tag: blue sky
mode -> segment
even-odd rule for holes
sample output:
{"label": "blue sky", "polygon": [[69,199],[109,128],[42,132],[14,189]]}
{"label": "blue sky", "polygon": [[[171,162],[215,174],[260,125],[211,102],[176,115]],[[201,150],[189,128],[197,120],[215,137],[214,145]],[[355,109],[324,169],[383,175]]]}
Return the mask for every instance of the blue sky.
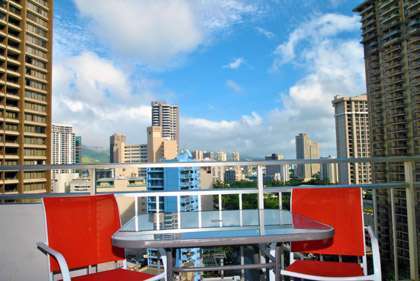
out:
{"label": "blue sky", "polygon": [[245,155],[256,157],[275,152],[283,153],[288,157],[294,157],[294,135],[305,131],[315,140],[320,142],[322,155],[335,154],[335,137],[333,113],[331,102],[334,95],[359,95],[365,91],[362,47],[360,43],[360,19],[351,10],[361,1],[331,0],[256,0],[63,0],[55,2],[53,94],[53,121],[71,123],[87,145],[107,146],[109,135],[117,131],[126,134],[130,143],[144,143],[146,139],[146,128],[150,123],[150,100],[162,100],[179,104],[181,109],[181,147],[194,149],[238,151]]}

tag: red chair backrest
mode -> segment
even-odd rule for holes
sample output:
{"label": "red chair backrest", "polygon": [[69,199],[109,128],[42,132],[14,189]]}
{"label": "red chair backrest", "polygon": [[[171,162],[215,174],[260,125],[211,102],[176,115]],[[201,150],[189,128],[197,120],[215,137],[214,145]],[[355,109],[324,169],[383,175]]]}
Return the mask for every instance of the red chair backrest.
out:
{"label": "red chair backrest", "polygon": [[292,242],[292,251],[297,252],[304,252],[316,254],[352,256],[365,256],[365,247],[363,217],[361,189],[357,188],[295,188],[292,192],[292,205],[291,207],[292,213],[301,215],[331,226],[334,228],[334,237],[325,244],[325,241],[297,242]]}
{"label": "red chair backrest", "polygon": [[[99,195],[95,196],[61,197],[49,198],[43,199],[45,210],[48,242],[49,246],[63,254],[67,262],[70,269],[81,268],[101,263],[120,260],[124,259],[124,250],[122,249],[113,247],[111,240],[112,234],[120,228],[120,220],[118,208],[114,195]],[[52,272],[59,272],[59,265],[52,257],[50,260],[50,267]]]}

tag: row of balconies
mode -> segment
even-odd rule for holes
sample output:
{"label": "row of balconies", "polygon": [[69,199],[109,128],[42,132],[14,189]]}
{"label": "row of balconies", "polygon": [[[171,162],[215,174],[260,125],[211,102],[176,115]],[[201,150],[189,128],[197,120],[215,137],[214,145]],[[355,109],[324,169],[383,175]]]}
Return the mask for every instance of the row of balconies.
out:
{"label": "row of balconies", "polygon": [[408,12],[407,14],[408,18],[418,18],[418,16],[420,13],[420,6],[415,4],[414,4],[408,8]]}

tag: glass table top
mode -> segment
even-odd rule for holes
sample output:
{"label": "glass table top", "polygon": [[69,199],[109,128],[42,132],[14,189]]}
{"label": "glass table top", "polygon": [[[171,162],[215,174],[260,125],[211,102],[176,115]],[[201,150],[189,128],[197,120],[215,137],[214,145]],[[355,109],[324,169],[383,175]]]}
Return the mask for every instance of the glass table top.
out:
{"label": "glass table top", "polygon": [[233,210],[192,212],[139,214],[128,221],[118,232],[113,235],[113,242],[114,246],[133,248],[168,246],[190,247],[208,245],[225,245],[244,244],[289,241],[320,240],[332,237],[333,233],[333,228],[329,226],[285,210],[271,209],[253,210]]}

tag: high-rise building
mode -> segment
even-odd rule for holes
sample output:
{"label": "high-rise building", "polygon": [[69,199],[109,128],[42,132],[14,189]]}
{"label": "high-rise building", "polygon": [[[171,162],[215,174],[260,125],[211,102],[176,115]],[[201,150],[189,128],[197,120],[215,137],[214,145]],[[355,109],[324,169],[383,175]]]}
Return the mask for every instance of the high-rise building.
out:
{"label": "high-rise building", "polygon": [[225,170],[224,177],[224,183],[228,184],[232,184],[233,183],[237,180],[236,176],[236,172],[235,169],[231,168],[229,168]]}
{"label": "high-rise building", "polygon": [[[370,156],[369,149],[369,126],[368,103],[366,94],[352,97],[340,96],[336,96],[332,102],[335,110],[336,143],[337,151],[337,158],[361,158]],[[371,182],[371,169],[369,163],[339,163],[339,181],[343,184],[352,184],[367,183]]]}
{"label": "high-rise building", "polygon": [[[2,106],[1,113],[2,131],[0,135],[1,159],[1,165],[28,165],[51,164],[51,77],[53,0],[36,1],[32,0],[10,0],[0,2],[0,99]],[[51,191],[51,177],[48,171],[25,172],[8,171],[1,174],[0,192],[17,192],[21,193],[47,191]]]}
{"label": "high-rise building", "polygon": [[80,136],[76,136],[75,139],[75,163],[77,164],[81,164],[82,162],[82,137]]}
{"label": "high-rise building", "polygon": [[157,126],[147,127],[148,141],[147,145],[148,151],[148,156],[149,162],[158,162],[164,160],[170,160],[176,158],[178,151],[178,145],[176,140],[168,138],[164,138],[162,135],[161,127]]}
{"label": "high-rise building", "polygon": [[232,161],[240,161],[240,153],[238,152],[232,152],[231,157]]}
{"label": "high-rise building", "polygon": [[[147,168],[147,191],[169,191],[192,190],[200,190],[200,167],[186,167],[180,168]],[[162,221],[166,227],[170,228],[177,227],[177,216],[169,213],[176,213],[178,204],[176,198],[165,197],[167,198],[160,198],[159,204],[159,208],[163,214]],[[195,248],[193,249],[180,249],[176,251],[176,260],[177,266],[188,264],[196,266],[200,265],[200,249]],[[180,204],[182,212],[190,212],[198,210],[198,200],[197,196],[182,196]],[[158,267],[160,264],[156,249],[148,249],[148,267]],[[182,153],[175,159],[165,162],[187,162],[192,161],[192,155],[187,151]],[[147,206],[147,210],[150,214],[156,212],[156,198],[148,198]],[[199,281],[200,275],[197,273],[193,279]]]}
{"label": "high-rise building", "polygon": [[[416,0],[398,0],[390,1],[366,0],[353,10],[361,15],[362,27],[362,42],[364,46],[365,66],[369,112],[370,140],[371,156],[376,157],[420,155],[420,125],[419,121],[420,113],[419,109],[420,95],[420,32],[420,2]],[[409,259],[406,196],[403,190],[395,192],[394,202],[396,229],[396,235],[392,238],[390,193],[386,190],[377,190],[377,214],[378,236],[383,260],[393,256],[392,243],[396,241],[397,251],[397,257],[400,264],[408,264]],[[373,165],[372,179],[374,183],[404,181],[404,168],[403,163],[394,162]],[[415,171],[416,181],[420,180],[420,163],[416,163]],[[420,207],[420,194],[417,190],[417,214]],[[420,232],[417,225],[417,236],[420,241]]]}
{"label": "high-rise building", "polygon": [[[295,139],[296,139],[296,159],[320,159],[320,151],[319,144],[310,139],[308,135],[304,133],[300,133],[302,134],[297,135]],[[296,170],[296,176],[305,180],[310,180],[315,175],[320,172],[320,164],[298,164]]]}
{"label": "high-rise building", "polygon": [[215,156],[214,158],[214,154],[213,152],[209,152],[207,151],[203,153],[203,156],[204,160],[214,160]]}
{"label": "high-rise building", "polygon": [[[337,184],[339,181],[339,172],[337,163],[322,163],[320,167],[320,180],[328,184]],[[331,159],[332,157],[330,156],[328,157],[321,157],[321,159]]]}
{"label": "high-rise building", "polygon": [[152,105],[152,127],[161,127],[162,138],[174,140],[179,144],[179,109],[177,105],[171,105],[166,103],[160,102],[152,102],[151,107]]}
{"label": "high-rise building", "polygon": [[124,144],[124,163],[144,163],[148,161],[148,151],[147,144]]}
{"label": "high-rise building", "polygon": [[[58,165],[75,164],[76,162],[76,139],[75,134],[71,125],[57,124],[52,124],[52,153],[51,158],[52,164]],[[67,169],[63,170],[52,170],[52,192],[66,192],[68,191],[65,186],[69,184],[69,181],[75,177],[71,169]],[[61,176],[60,174],[72,174],[72,177],[65,175]]]}
{"label": "high-rise building", "polygon": [[227,156],[226,152],[220,151],[216,153],[216,160],[219,161],[227,161]]}
{"label": "high-rise building", "polygon": [[[287,164],[283,164],[279,165],[267,165],[266,168],[266,174],[265,176],[266,180],[271,181],[275,181],[284,183],[290,180],[290,166]],[[284,159],[284,155],[274,153],[270,155],[265,157],[265,160],[279,160]]]}
{"label": "high-rise building", "polygon": [[75,134],[71,125],[56,124],[52,124],[52,164],[74,164],[76,159],[76,139]]}
{"label": "high-rise building", "polygon": [[201,161],[205,160],[204,159],[204,155],[203,151],[199,150],[193,150],[192,152],[192,156],[194,160]]}
{"label": "high-rise building", "polygon": [[122,134],[116,133],[110,137],[110,163],[124,163],[125,161],[125,150],[126,136]]}

